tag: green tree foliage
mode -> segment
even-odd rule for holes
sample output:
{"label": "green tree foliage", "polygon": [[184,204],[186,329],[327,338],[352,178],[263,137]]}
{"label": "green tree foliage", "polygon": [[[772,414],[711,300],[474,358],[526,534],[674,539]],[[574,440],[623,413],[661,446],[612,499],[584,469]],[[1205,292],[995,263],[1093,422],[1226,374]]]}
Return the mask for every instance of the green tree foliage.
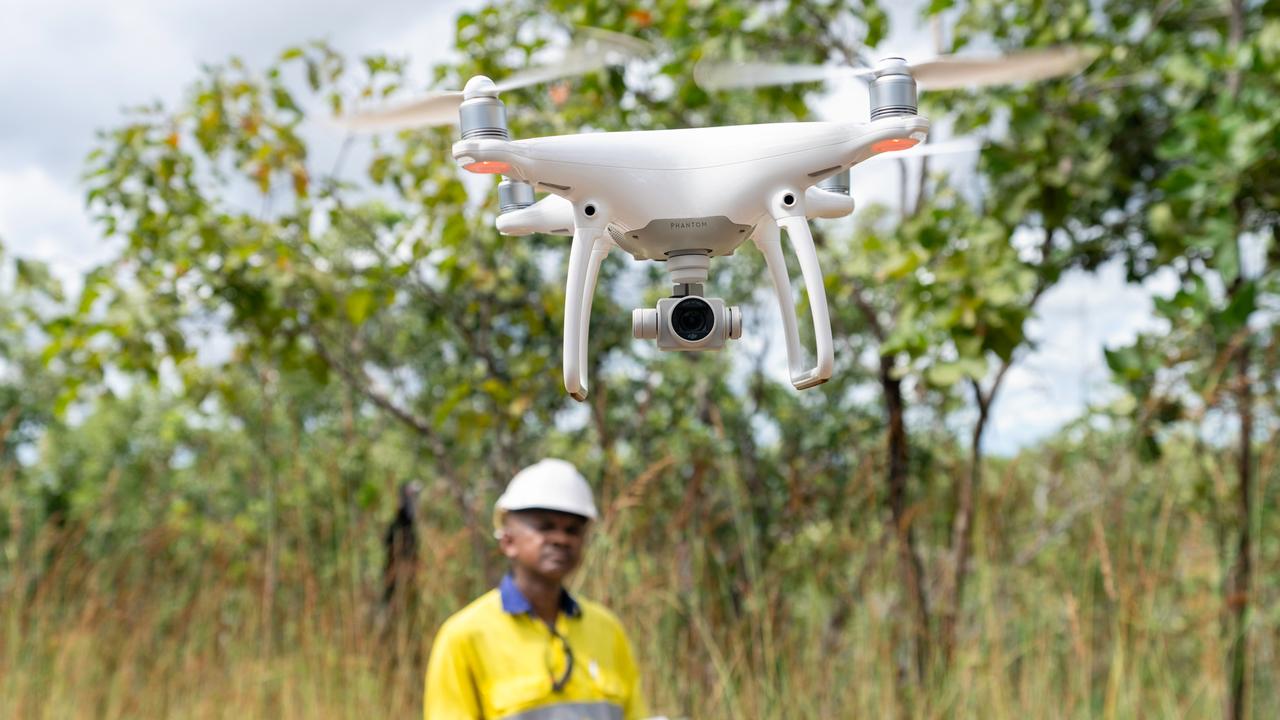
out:
{"label": "green tree foliage", "polygon": [[[1273,108],[1279,75],[1280,7],[1275,2],[1062,3],[1053,9],[1029,2],[1012,12],[1002,4],[972,3],[961,25],[1017,40],[1041,22],[1054,40],[1075,39],[1081,31],[1108,38],[1090,75],[1099,81],[1069,98],[1010,113],[1013,138],[1042,138],[1065,152],[1057,169],[1039,152],[1021,158],[1023,171],[991,173],[996,188],[1008,181],[1010,208],[1042,217],[1047,247],[1083,247],[1077,257],[1090,263],[1114,253],[1124,258],[1131,278],[1141,280],[1160,272],[1173,273],[1179,286],[1172,297],[1156,299],[1156,313],[1169,330],[1139,337],[1133,345],[1108,351],[1107,362],[1128,394],[1123,402],[1137,420],[1140,453],[1156,456],[1164,428],[1227,408],[1237,417],[1237,513],[1225,516],[1223,534],[1233,536],[1232,571],[1223,588],[1228,625],[1232,690],[1224,709],[1230,718],[1248,715],[1248,620],[1255,535],[1258,527],[1254,459],[1256,369],[1266,347],[1275,343],[1276,236],[1280,229],[1280,194],[1275,172],[1280,155],[1280,131]],[[1088,132],[1067,134],[1052,121],[1067,112]],[[1052,241],[1056,229],[1064,228],[1066,244]],[[992,115],[980,108],[974,118],[984,121]]]}
{"label": "green tree foliage", "polygon": [[42,397],[38,389],[26,384],[23,378],[40,373],[31,371],[39,368],[38,360],[30,350],[33,340],[29,328],[40,325],[44,319],[42,312],[53,310],[62,298],[62,287],[50,276],[46,267],[34,261],[15,259],[0,253],[0,369],[0,407],[7,409],[0,425],[0,460],[7,464],[14,462],[17,448],[33,440],[32,434],[47,416],[46,397]]}
{"label": "green tree foliage", "polygon": [[[765,364],[770,350],[668,355],[630,339],[626,310],[664,294],[665,276],[615,255],[606,262],[593,317],[590,402],[569,402],[559,380],[565,241],[561,238],[498,236],[493,187],[470,193],[451,157],[452,127],[332,141],[319,127],[334,114],[413,96],[404,58],[344,58],[322,42],[288,48],[264,70],[234,60],[204,67],[179,105],[139,107],[101,135],[86,172],[90,210],[122,251],[67,300],[38,264],[10,262],[0,274],[0,437],[5,557],[24,560],[0,571],[7,628],[49,627],[0,640],[0,691],[18,699],[59,695],[61,678],[112,677],[81,695],[107,715],[172,714],[170,696],[226,694],[217,711],[304,715],[417,712],[423,637],[401,628],[396,653],[369,634],[391,622],[374,601],[380,532],[401,480],[422,478],[425,577],[419,627],[432,628],[501,571],[486,532],[494,496],[516,468],[543,455],[567,456],[598,481],[603,515],[583,589],[620,609],[636,635],[657,706],[673,715],[743,717],[1024,714],[1213,714],[1235,690],[1222,681],[1214,579],[1233,560],[1213,535],[1239,528],[1215,506],[1233,495],[1220,479],[1230,456],[1210,437],[1190,441],[1146,421],[1197,423],[1251,386],[1258,412],[1276,416],[1276,341],[1258,319],[1275,315],[1275,3],[1229,6],[1206,3],[974,1],[925,8],[944,29],[939,51],[1085,43],[1096,59],[1082,76],[992,91],[924,93],[921,111],[987,137],[975,178],[923,173],[898,210],[863,208],[856,225],[818,225],[839,357],[833,382],[799,394]],[[655,44],[657,59],[504,95],[514,137],[808,119],[807,86],[708,95],[688,73],[700,57],[849,63],[885,38],[889,19],[874,1],[573,3],[508,0],[457,17],[458,62],[433,68],[435,85],[458,88],[478,72],[497,79],[551,57],[585,24],[627,33]],[[1136,279],[1172,267],[1181,291],[1157,305],[1174,330],[1107,355],[1134,407],[1154,465],[1140,465],[1123,432],[1100,433],[1084,422],[1019,459],[989,463],[999,483],[984,482],[983,434],[1006,373],[1028,348],[1026,326],[1039,299],[1071,269],[1090,270],[1118,257]],[[745,307],[749,334],[771,313],[761,259],[749,247],[716,265],[711,289]],[[1274,707],[1280,679],[1259,660],[1248,673],[1259,713]],[[104,638],[83,673],[65,664],[86,627]],[[1261,241],[1268,259],[1257,276],[1240,273],[1240,240]],[[1259,488],[1249,527],[1263,537],[1276,490]],[[134,620],[132,635],[103,626],[101,606]],[[1245,592],[1257,608],[1280,592],[1267,578]],[[1255,638],[1270,638],[1280,618],[1259,611]],[[209,680],[203,690],[173,678],[169,666]],[[1274,455],[1261,454],[1256,476],[1275,479]],[[1275,542],[1252,551],[1274,568]],[[377,658],[419,658],[387,669]]]}
{"label": "green tree foliage", "polygon": [[[1162,428],[1226,411],[1235,417],[1237,484],[1233,492],[1215,499],[1237,508],[1224,519],[1231,570],[1222,586],[1229,620],[1224,626],[1231,645],[1231,694],[1226,710],[1230,717],[1246,717],[1252,690],[1250,647],[1251,606],[1255,603],[1256,538],[1260,536],[1260,496],[1253,442],[1259,426],[1258,387],[1274,386],[1274,365],[1264,363],[1264,354],[1274,355],[1280,291],[1280,184],[1275,171],[1280,165],[1280,124],[1271,105],[1280,87],[1280,5],[1231,2],[1209,31],[1196,33],[1195,40],[1167,55],[1155,69],[1165,101],[1176,99],[1176,110],[1155,148],[1156,160],[1168,168],[1134,206],[1134,225],[1141,228],[1151,247],[1134,266],[1138,273],[1170,268],[1177,277],[1178,290],[1156,302],[1157,315],[1169,325],[1170,333],[1140,337],[1132,346],[1109,352],[1108,362],[1131,394],[1145,451],[1157,453]],[[1263,427],[1274,423],[1274,412],[1262,411]]]}

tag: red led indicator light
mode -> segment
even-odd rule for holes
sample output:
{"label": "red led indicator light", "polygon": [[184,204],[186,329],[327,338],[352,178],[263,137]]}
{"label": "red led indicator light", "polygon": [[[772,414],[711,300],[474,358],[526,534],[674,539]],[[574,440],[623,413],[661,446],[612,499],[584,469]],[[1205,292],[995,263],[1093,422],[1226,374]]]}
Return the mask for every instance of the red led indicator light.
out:
{"label": "red led indicator light", "polygon": [[512,169],[508,162],[497,161],[478,161],[464,166],[464,169],[470,172],[478,174],[506,174]]}
{"label": "red led indicator light", "polygon": [[907,149],[917,145],[919,141],[913,138],[893,138],[874,143],[871,148],[874,153],[880,153]]}

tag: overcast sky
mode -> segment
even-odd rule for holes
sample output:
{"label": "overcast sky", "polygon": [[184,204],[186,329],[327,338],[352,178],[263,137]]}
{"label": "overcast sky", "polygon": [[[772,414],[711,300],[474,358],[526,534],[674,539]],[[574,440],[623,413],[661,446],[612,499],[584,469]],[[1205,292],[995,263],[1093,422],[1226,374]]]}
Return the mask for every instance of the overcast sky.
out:
{"label": "overcast sky", "polygon": [[[122,107],[158,100],[173,105],[204,62],[219,62],[235,54],[260,67],[288,45],[322,37],[347,55],[379,51],[411,57],[419,73],[450,50],[455,12],[476,2],[467,0],[368,0],[357,5],[278,0],[224,0],[217,2],[118,0],[99,2],[56,0],[0,0],[0,42],[5,60],[0,63],[0,237],[11,252],[48,261],[62,278],[72,279],[113,252],[85,216],[81,175],[85,156],[93,146],[95,130],[119,124]],[[1039,347],[1009,373],[987,439],[988,450],[1006,454],[1055,430],[1108,390],[1101,348],[1130,340],[1138,329],[1151,326],[1149,292],[1125,285],[1119,268],[1111,267],[1094,276],[1073,275],[1042,298],[1031,330]],[[854,169],[854,195],[862,208],[873,200],[894,202],[884,178],[899,172],[894,162],[878,162]],[[927,32],[907,29],[912,15],[900,10],[889,45],[909,58],[927,56],[932,44]],[[853,88],[845,87],[816,102],[821,113],[837,115]],[[973,156],[953,156],[942,165],[957,172],[973,165]]]}

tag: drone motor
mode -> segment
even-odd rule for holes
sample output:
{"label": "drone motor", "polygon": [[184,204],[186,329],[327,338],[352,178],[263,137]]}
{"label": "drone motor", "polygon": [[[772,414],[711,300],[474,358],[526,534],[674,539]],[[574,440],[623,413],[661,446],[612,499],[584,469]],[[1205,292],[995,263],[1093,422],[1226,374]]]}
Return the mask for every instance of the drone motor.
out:
{"label": "drone motor", "polygon": [[872,121],[883,118],[918,114],[917,86],[905,60],[899,57],[889,57],[880,61],[875,70],[875,75],[870,84],[870,117]]}
{"label": "drone motor", "polygon": [[499,183],[498,189],[499,199],[499,214],[505,214],[532,206],[535,202],[534,189],[531,184],[522,181],[505,178]]}

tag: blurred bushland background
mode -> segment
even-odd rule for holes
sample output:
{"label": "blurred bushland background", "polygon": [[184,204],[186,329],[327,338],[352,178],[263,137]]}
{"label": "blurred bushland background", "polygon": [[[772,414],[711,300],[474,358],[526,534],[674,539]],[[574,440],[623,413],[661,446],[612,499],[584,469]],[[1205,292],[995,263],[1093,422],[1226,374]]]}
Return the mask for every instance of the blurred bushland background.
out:
{"label": "blurred bushland background", "polygon": [[[1280,4],[1272,0],[935,0],[906,15],[869,0],[576,2],[516,0],[478,5],[456,16],[456,53],[429,73],[438,87],[459,87],[477,72],[498,78],[554,54],[584,24],[627,33],[655,44],[657,58],[506,96],[514,136],[812,119],[822,85],[707,94],[689,73],[699,57],[845,63],[889,53],[890,21],[914,24],[938,53],[1083,44],[1096,58],[1078,77],[980,92],[923,92],[921,109],[940,131],[982,139],[984,150],[964,173],[880,160],[873,177],[893,202],[862,202],[852,221],[816,224],[836,332],[838,372],[830,384],[798,393],[787,384],[761,260],[751,248],[714,265],[710,291],[745,307],[748,341],[715,355],[662,354],[630,338],[629,311],[665,293],[665,276],[616,254],[606,263],[593,318],[590,401],[579,406],[563,394],[559,368],[565,238],[498,236],[494,188],[462,179],[450,156],[454,127],[348,138],[325,124],[337,113],[412,97],[427,84],[408,81],[409,56],[347,57],[305,37],[267,66],[212,56],[178,103],[130,106],[103,129],[84,165],[83,193],[111,257],[71,283],[22,253],[24,237],[4,237],[0,286],[0,716],[17,718],[416,717],[433,629],[503,572],[489,533],[492,501],[516,468],[547,454],[572,459],[594,480],[604,512],[577,589],[611,606],[631,629],[654,711],[685,718],[1018,717],[1280,717],[1280,343]],[[1065,279],[1116,266],[1135,284],[1160,277],[1149,330],[1106,350],[1112,382],[1075,421],[1011,453],[986,454],[992,408],[1035,343],[1027,331],[1041,299]],[[315,127],[339,137],[316,148]]]}

